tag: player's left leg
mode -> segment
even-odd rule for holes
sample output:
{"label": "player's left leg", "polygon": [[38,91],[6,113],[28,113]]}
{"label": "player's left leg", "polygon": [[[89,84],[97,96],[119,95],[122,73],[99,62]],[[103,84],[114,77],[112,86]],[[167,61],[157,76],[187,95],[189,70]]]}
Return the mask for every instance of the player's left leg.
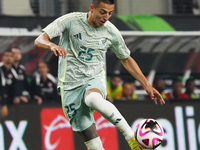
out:
{"label": "player's left leg", "polygon": [[85,102],[87,106],[93,109],[98,111],[102,116],[113,124],[121,131],[128,143],[131,149],[132,150],[141,150],[140,146],[139,146],[135,140],[133,131],[124,118],[113,104],[106,100],[101,96],[103,96],[100,90],[98,89],[90,89],[86,92],[85,97]]}

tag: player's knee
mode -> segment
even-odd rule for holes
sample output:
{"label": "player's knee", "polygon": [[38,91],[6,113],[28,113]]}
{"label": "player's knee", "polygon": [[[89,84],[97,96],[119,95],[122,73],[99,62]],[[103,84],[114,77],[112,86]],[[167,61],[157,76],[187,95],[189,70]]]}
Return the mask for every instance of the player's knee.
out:
{"label": "player's knee", "polygon": [[94,104],[92,103],[96,103],[94,102],[102,99],[102,98],[101,94],[97,92],[94,92],[90,93],[90,94],[86,96],[85,100],[85,104],[90,107]]}

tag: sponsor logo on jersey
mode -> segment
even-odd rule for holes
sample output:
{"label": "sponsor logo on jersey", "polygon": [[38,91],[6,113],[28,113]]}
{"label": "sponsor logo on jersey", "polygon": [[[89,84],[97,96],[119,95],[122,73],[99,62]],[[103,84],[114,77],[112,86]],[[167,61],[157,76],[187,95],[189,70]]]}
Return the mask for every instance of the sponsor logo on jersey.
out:
{"label": "sponsor logo on jersey", "polygon": [[75,34],[74,37],[79,39],[82,40],[82,36],[81,33],[77,33],[79,34]]}

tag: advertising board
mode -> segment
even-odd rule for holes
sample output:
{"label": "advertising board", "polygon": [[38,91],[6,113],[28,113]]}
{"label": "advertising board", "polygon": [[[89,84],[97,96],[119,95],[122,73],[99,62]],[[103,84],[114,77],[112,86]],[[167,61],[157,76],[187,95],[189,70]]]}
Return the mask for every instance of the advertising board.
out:
{"label": "advertising board", "polygon": [[[18,106],[9,106],[9,114],[6,118],[1,118],[0,127],[0,149],[5,150],[28,149],[28,150],[63,149],[67,148],[69,150],[86,150],[86,148],[83,144],[83,141],[75,137],[70,125],[63,113],[60,105],[45,105],[41,106],[35,105],[18,105]],[[155,150],[196,150],[200,149],[200,112],[199,107],[200,105],[199,100],[172,100],[174,101],[169,101],[163,106],[153,104],[151,101],[121,101],[114,103],[120,111],[134,131],[141,119],[148,118],[154,118],[163,126],[165,134],[163,144]],[[99,113],[95,112],[94,115],[96,122],[96,126],[101,139],[106,150],[129,150],[129,147],[122,134],[111,124],[102,117]],[[77,145],[83,145],[81,148]]]}

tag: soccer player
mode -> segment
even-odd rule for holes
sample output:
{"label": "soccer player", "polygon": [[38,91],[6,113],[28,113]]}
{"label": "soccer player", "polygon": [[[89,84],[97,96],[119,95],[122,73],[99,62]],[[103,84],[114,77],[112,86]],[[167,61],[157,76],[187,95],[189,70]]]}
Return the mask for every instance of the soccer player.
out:
{"label": "soccer player", "polygon": [[[85,144],[89,150],[104,150],[103,146],[95,128],[95,122],[93,117],[92,110],[96,110],[109,121],[115,125],[122,133],[127,141],[132,150],[139,150],[141,149],[135,140],[133,131],[124,118],[112,103],[106,100],[106,82],[105,73],[103,67],[105,54],[108,48],[112,49],[123,65],[138,81],[140,81],[146,91],[154,101],[156,103],[164,104],[165,103],[162,97],[157,90],[154,89],[149,83],[134,60],[130,56],[130,50],[127,48],[121,35],[117,28],[110,22],[108,20],[112,15],[115,7],[114,0],[93,0],[88,13],[84,13],[80,12],[70,13],[60,17],[43,29],[43,33],[35,40],[35,46],[45,49],[50,49],[57,57],[59,54],[58,71],[58,80],[59,78],[58,88],[60,89],[62,102],[63,111],[70,122],[74,131],[78,132],[83,139]],[[56,36],[60,36],[59,45],[53,44],[50,40]]]}

